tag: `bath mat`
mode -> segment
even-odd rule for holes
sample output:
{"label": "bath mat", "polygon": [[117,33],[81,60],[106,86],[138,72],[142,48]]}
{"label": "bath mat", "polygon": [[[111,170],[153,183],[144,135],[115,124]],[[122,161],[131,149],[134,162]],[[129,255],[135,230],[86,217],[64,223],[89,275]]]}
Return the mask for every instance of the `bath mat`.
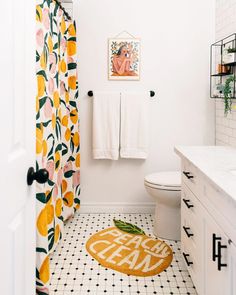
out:
{"label": "bath mat", "polygon": [[135,225],[119,220],[113,219],[115,227],[110,227],[96,233],[90,237],[86,244],[86,248],[89,254],[99,262],[103,266],[117,271],[123,273],[136,276],[153,276],[165,270],[171,263],[173,258],[173,254],[172,250],[164,241],[145,235],[145,232]]}

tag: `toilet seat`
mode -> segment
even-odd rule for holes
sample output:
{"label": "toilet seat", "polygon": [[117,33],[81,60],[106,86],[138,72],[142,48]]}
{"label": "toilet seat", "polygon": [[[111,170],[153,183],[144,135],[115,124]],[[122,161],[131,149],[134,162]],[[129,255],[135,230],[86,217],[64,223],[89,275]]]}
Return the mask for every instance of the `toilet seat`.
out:
{"label": "toilet seat", "polygon": [[175,191],[180,191],[181,189],[181,173],[178,171],[173,171],[169,172],[160,172],[151,174],[146,176],[144,181],[146,186],[150,187],[154,189],[164,190]]}

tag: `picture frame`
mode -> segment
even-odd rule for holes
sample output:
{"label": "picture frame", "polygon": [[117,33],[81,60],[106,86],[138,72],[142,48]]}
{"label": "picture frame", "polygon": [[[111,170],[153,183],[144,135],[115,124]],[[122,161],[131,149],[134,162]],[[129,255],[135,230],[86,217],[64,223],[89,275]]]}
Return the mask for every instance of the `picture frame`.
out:
{"label": "picture frame", "polygon": [[141,47],[141,40],[138,38],[109,38],[108,41],[108,79],[115,81],[119,80],[132,81],[136,81],[140,80],[140,69]]}

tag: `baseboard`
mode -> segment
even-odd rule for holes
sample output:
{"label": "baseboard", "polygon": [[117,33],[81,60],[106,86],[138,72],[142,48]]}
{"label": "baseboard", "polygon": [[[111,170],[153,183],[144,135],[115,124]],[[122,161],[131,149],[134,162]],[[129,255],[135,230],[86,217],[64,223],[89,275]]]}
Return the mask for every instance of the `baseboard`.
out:
{"label": "baseboard", "polygon": [[155,209],[155,204],[153,203],[120,203],[116,202],[108,203],[85,203],[81,200],[81,206],[79,212],[80,213],[148,213],[153,214]]}

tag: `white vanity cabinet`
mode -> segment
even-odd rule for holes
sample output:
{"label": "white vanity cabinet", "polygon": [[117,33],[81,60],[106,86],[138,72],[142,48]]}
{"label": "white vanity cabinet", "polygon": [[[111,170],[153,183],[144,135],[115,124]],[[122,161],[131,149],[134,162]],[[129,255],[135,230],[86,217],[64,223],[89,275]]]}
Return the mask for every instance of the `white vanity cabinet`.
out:
{"label": "white vanity cabinet", "polygon": [[236,294],[236,247],[233,245],[231,245],[229,253],[229,261],[230,265],[229,269],[231,280],[230,291],[231,289],[231,294]]}
{"label": "white vanity cabinet", "polygon": [[[185,149],[176,148],[176,152],[182,157],[182,181],[181,204],[181,248],[186,267],[190,274],[197,291],[199,295],[236,295],[236,202],[221,190],[220,186],[215,185],[205,172],[202,171],[201,167],[206,167],[206,162],[202,161],[202,165],[197,166],[197,161],[191,161],[191,152],[185,154]],[[194,160],[202,157],[195,156]],[[187,151],[192,148],[188,147]]]}

